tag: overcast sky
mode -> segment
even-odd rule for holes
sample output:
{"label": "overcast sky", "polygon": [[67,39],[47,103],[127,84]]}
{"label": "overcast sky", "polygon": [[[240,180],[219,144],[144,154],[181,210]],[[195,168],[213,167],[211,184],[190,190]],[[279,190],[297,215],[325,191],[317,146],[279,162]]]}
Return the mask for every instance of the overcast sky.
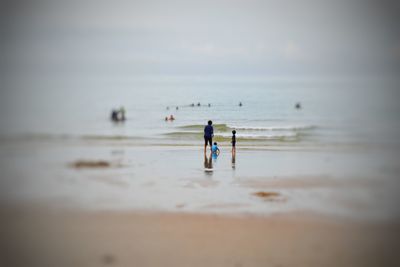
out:
{"label": "overcast sky", "polygon": [[183,1],[148,0],[144,1],[10,1],[4,4],[2,10],[2,24],[1,56],[4,71],[33,71],[74,73],[74,72],[99,74],[116,73],[135,75],[253,75],[272,76],[366,74],[377,73],[398,73],[400,64],[400,42],[399,5],[394,1],[314,1],[302,0],[264,1],[242,0],[219,1],[215,0]]}

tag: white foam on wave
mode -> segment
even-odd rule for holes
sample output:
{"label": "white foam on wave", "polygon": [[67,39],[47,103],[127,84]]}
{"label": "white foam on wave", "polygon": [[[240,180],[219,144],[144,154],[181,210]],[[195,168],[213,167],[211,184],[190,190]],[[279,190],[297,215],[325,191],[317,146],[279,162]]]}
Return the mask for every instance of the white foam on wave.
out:
{"label": "white foam on wave", "polygon": [[315,126],[313,125],[297,125],[277,126],[242,126],[228,125],[229,128],[240,130],[248,130],[267,131],[291,131],[306,130],[315,128]]}
{"label": "white foam on wave", "polygon": [[[298,134],[294,132],[290,132],[288,133],[271,134],[263,133],[239,133],[235,136],[238,138],[255,139],[271,139],[290,138],[296,137],[299,135]],[[223,133],[218,132],[220,133],[215,133],[214,136],[223,137],[223,138],[227,138],[232,136],[232,134],[228,132],[221,132]]]}

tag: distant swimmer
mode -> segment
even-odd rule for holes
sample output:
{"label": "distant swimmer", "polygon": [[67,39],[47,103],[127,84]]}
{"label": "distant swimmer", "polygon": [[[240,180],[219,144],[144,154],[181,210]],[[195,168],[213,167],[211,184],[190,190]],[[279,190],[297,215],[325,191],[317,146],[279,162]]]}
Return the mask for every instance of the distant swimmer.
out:
{"label": "distant swimmer", "polygon": [[301,109],[301,103],[299,102],[298,101],[295,105],[296,110],[297,109]]}
{"label": "distant swimmer", "polygon": [[168,118],[168,116],[165,117],[165,121],[174,121],[175,119],[175,117],[171,114]]}
{"label": "distant swimmer", "polygon": [[119,111],[120,115],[120,119],[121,121],[125,121],[125,112],[126,114],[125,109],[123,106],[121,106]]}
{"label": "distant swimmer", "polygon": [[208,103],[208,107],[211,107],[211,105],[212,104]]}
{"label": "distant swimmer", "polygon": [[111,113],[111,120],[114,121],[118,121],[118,114],[117,110],[115,110],[113,109]]}
{"label": "distant swimmer", "polygon": [[196,105],[193,103],[189,106],[194,107]]}
{"label": "distant swimmer", "polygon": [[201,106],[200,101],[199,103],[198,101],[197,106]]}
{"label": "distant swimmer", "polygon": [[239,102],[239,105],[240,107],[243,106],[242,102]]}
{"label": "distant swimmer", "polygon": [[111,120],[115,122],[118,122],[125,121],[126,117],[125,119],[125,111],[124,107],[121,106],[119,110],[113,109],[111,112]]}
{"label": "distant swimmer", "polygon": [[176,110],[179,110],[179,108],[180,107],[176,106]]}
{"label": "distant swimmer", "polygon": [[169,110],[170,109],[168,105],[166,108],[166,110]]}

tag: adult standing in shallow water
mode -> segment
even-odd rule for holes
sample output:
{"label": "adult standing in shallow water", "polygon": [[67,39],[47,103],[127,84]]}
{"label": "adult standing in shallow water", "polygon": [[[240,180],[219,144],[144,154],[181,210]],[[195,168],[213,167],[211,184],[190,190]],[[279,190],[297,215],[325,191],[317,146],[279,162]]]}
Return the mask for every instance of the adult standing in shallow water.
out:
{"label": "adult standing in shallow water", "polygon": [[204,138],[205,142],[204,147],[204,153],[206,153],[207,143],[210,145],[210,149],[212,149],[212,145],[213,129],[212,122],[210,119],[208,122],[208,125],[205,126],[204,131]]}

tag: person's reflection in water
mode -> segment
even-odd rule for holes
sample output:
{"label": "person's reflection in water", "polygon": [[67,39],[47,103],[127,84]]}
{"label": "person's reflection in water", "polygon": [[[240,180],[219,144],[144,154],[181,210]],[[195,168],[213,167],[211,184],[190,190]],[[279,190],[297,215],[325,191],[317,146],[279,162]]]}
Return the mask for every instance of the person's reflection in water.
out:
{"label": "person's reflection in water", "polygon": [[232,153],[232,169],[235,169],[236,165],[236,153]]}
{"label": "person's reflection in water", "polygon": [[204,153],[204,166],[206,174],[212,174],[213,170],[212,158],[212,154],[211,152],[208,158],[206,153]]}
{"label": "person's reflection in water", "polygon": [[220,154],[214,153],[212,153],[212,157],[215,162],[216,162],[219,155]]}

